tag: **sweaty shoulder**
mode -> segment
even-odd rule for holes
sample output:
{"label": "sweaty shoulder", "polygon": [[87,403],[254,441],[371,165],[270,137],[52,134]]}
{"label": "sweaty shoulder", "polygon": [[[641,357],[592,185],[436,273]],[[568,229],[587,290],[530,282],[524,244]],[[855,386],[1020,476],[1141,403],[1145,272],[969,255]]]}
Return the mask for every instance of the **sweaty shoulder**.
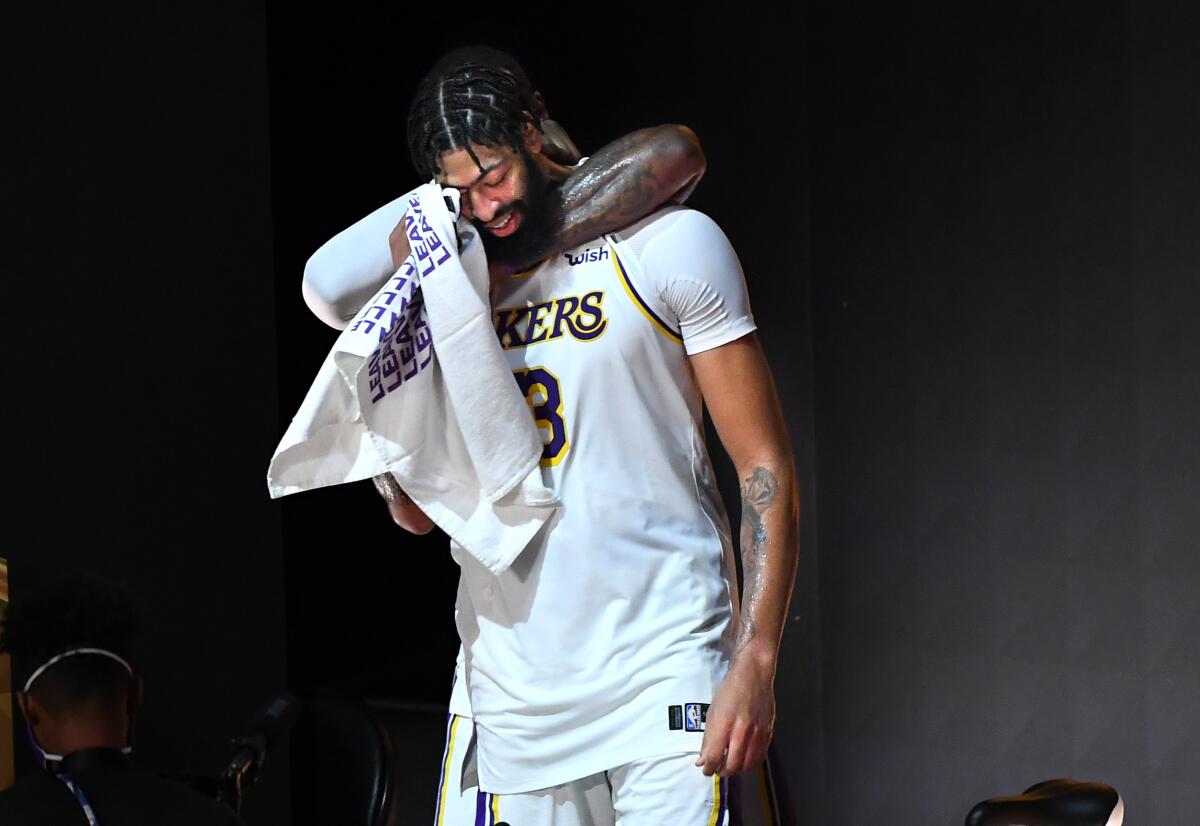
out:
{"label": "sweaty shoulder", "polygon": [[688,354],[693,354],[717,347],[741,337],[755,329],[742,267],[730,242],[716,222],[702,212],[673,205],[658,211],[611,236],[622,264],[637,296],[642,299],[678,333]]}

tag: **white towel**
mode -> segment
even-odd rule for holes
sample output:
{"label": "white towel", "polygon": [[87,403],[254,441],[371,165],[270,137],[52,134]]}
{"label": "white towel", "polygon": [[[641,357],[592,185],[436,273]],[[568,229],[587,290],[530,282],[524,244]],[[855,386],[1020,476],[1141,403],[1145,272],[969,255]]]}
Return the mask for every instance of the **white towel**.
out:
{"label": "white towel", "polygon": [[432,183],[417,189],[405,218],[412,255],[338,339],[276,451],[268,471],[268,487],[273,498],[320,487],[361,480],[389,471],[418,506],[456,542],[496,574],[506,569],[557,508],[558,498],[542,484],[539,464],[543,441],[504,357],[491,322],[486,259],[476,229],[466,221],[456,223],[439,186]]}

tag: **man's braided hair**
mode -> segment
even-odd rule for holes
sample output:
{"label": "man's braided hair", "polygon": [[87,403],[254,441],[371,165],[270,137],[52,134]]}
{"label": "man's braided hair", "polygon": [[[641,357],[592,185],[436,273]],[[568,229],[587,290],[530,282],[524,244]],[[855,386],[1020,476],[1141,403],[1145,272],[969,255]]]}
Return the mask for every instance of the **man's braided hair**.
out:
{"label": "man's braided hair", "polygon": [[511,56],[489,47],[470,47],[448,53],[420,83],[410,108],[407,127],[409,146],[414,165],[421,178],[429,178],[441,171],[438,160],[443,153],[464,148],[481,167],[469,144],[474,143],[492,148],[507,147],[518,150],[523,144],[522,131],[526,122],[540,127],[534,114],[538,110],[531,86],[524,72]]}

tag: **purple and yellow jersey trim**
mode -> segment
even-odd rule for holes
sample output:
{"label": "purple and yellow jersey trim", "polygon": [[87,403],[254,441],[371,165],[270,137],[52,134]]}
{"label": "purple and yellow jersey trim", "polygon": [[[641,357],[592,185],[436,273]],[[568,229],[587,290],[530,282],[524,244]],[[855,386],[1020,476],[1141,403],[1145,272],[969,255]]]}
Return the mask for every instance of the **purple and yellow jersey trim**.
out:
{"label": "purple and yellow jersey trim", "polygon": [[712,811],[707,822],[707,826],[730,826],[729,805],[729,780],[714,774],[713,778],[714,784],[714,799]]}
{"label": "purple and yellow jersey trim", "polygon": [[630,299],[639,310],[658,331],[677,344],[683,344],[682,335],[661,318],[638,293],[617,253],[615,247],[610,243],[613,255],[613,263],[619,280]]}
{"label": "purple and yellow jersey trim", "polygon": [[495,826],[499,821],[499,796],[477,790],[475,826]]}
{"label": "purple and yellow jersey trim", "polygon": [[452,767],[457,731],[462,718],[452,713],[448,715],[447,734],[440,778],[435,822],[436,826],[444,826],[446,806],[446,801],[452,775]]}

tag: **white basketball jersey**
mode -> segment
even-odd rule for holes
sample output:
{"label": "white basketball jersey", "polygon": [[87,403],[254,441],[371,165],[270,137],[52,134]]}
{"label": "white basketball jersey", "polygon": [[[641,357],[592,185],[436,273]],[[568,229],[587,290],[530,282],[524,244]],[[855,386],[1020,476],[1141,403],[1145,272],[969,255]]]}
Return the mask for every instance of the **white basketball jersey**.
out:
{"label": "white basketball jersey", "polygon": [[[718,495],[703,435],[702,402],[684,351],[689,328],[670,304],[682,277],[684,290],[700,287],[692,245],[679,243],[694,231],[719,235],[704,242],[729,245],[712,220],[690,209],[660,211],[621,235],[607,236],[496,285],[492,301],[497,334],[545,441],[541,473],[563,502],[555,517],[505,573],[495,576],[459,548],[451,548],[462,569],[456,618],[466,651],[467,686],[476,723],[480,788],[500,795],[544,788],[656,754],[699,750],[707,708],[729,664],[735,603],[729,525]],[[729,248],[725,278],[739,294],[713,312],[711,299],[696,329],[694,352],[733,340],[753,330],[740,268]],[[646,241],[661,236],[679,255],[645,257]],[[705,295],[724,298],[727,284]]]}

